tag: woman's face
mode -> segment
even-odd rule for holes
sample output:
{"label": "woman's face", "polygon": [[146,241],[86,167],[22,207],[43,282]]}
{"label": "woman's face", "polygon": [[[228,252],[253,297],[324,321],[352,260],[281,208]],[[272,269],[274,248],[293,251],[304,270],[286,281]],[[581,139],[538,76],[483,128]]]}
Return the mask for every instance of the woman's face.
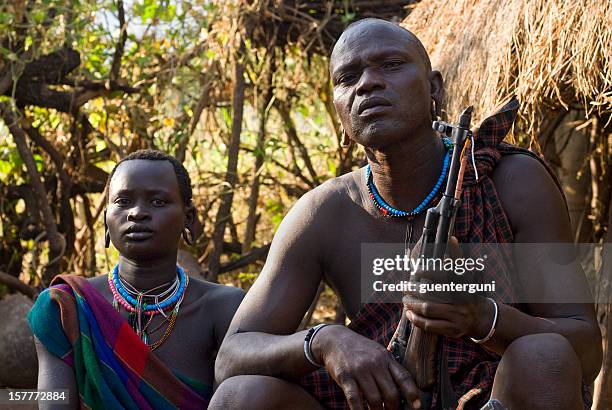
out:
{"label": "woman's face", "polygon": [[172,164],[168,161],[140,160],[128,160],[118,166],[109,185],[109,201],[106,214],[106,221],[112,242],[122,256],[141,262],[153,261],[169,257],[176,257],[179,241],[187,222],[187,209],[181,195],[177,178]]}

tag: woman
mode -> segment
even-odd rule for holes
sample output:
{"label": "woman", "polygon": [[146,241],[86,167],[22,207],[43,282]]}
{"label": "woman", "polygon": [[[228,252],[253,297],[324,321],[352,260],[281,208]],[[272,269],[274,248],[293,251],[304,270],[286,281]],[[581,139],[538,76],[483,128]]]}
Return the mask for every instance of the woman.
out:
{"label": "woman", "polygon": [[159,151],[145,150],[133,153],[118,163],[110,174],[108,184],[108,203],[104,218],[106,247],[112,242],[119,252],[118,264],[109,274],[88,279],[72,275],[61,275],[55,278],[50,288],[40,295],[28,317],[35,337],[39,361],[39,390],[69,389],[71,407],[110,408],[205,408],[212,393],[214,359],[231,320],[243,296],[239,289],[187,277],[176,262],[181,235],[190,244],[193,239],[193,229],[196,218],[189,177],[184,167],[174,158]]}

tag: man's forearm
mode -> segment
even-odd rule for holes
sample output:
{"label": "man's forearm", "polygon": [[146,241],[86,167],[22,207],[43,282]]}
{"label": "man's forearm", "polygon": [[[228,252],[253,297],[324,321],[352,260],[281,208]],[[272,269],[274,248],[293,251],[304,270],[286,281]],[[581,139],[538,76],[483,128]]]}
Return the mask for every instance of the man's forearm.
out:
{"label": "man's forearm", "polygon": [[245,374],[253,374],[271,376],[289,380],[294,380],[307,373],[312,371],[316,368],[310,364],[305,357],[303,347],[307,331],[302,331],[291,335],[274,335],[257,332],[236,333],[227,337],[223,343],[218,355],[215,366],[215,377],[217,384],[230,377]]}
{"label": "man's forearm", "polygon": [[484,346],[488,349],[502,355],[509,344],[519,337],[540,333],[556,333],[565,337],[573,347],[582,365],[584,378],[589,382],[597,376],[601,362],[601,341],[600,334],[596,326],[589,322],[578,317],[562,318],[551,318],[535,317],[521,311],[509,305],[499,304],[499,317],[497,326],[494,336]]}

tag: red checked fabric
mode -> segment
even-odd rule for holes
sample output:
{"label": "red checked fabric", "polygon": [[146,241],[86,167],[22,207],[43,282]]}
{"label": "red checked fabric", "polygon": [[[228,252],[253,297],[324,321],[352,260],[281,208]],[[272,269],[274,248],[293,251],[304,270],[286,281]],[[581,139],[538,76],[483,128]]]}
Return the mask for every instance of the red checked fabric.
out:
{"label": "red checked fabric", "polygon": [[[484,120],[479,129],[475,133],[475,160],[479,177],[477,182],[472,166],[466,167],[464,178],[462,205],[458,213],[455,226],[455,236],[463,243],[513,243],[513,232],[502,207],[492,180],[489,175],[502,155],[519,154],[529,155],[543,162],[538,156],[530,151],[501,142],[510,130],[516,117],[519,106],[518,101],[513,97],[500,111]],[[467,338],[455,339],[443,337],[443,348],[447,358],[451,383],[458,401],[458,409],[478,409],[485,404],[489,397],[500,356],[487,351]],[[380,343],[386,347],[392,337],[401,314],[402,304],[378,303],[374,294],[374,303],[364,304],[348,327],[358,333]],[[343,392],[323,367],[303,377],[301,381],[302,386],[317,398],[321,404],[330,409],[344,409],[348,408]],[[496,280],[496,299],[509,303],[515,300],[515,291],[510,280],[511,256],[492,246],[492,254],[488,253],[487,268],[483,283]],[[590,408],[590,394],[584,389],[585,408]],[[434,392],[431,408],[435,408],[438,398]],[[554,174],[547,168],[556,182]]]}

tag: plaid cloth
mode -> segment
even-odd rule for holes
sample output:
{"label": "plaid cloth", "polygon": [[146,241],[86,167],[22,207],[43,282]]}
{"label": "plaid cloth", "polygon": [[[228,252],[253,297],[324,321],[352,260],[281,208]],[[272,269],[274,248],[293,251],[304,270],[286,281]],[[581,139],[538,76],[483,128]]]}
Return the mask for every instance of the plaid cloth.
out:
{"label": "plaid cloth", "polygon": [[[456,218],[454,235],[463,243],[495,244],[513,242],[513,232],[500,202],[490,174],[502,155],[525,154],[536,158],[546,166],[540,157],[530,151],[502,142],[515,120],[519,105],[513,97],[500,111],[484,120],[480,127],[474,132],[475,146],[475,161],[479,176],[478,181],[472,166],[466,167],[463,186],[462,204]],[[442,337],[443,354],[447,357],[450,380],[458,401],[458,409],[481,408],[489,398],[500,356],[487,351],[467,338],[455,339]],[[402,304],[376,303],[376,293],[372,299],[374,303],[365,304],[348,326],[352,330],[385,346],[390,342],[400,318],[402,310]],[[482,284],[496,280],[496,298],[505,303],[513,304],[515,291],[510,280],[512,265],[511,255],[504,253],[508,247],[497,247],[492,245],[487,253],[487,268]],[[323,367],[303,377],[301,381],[302,386],[319,400],[321,404],[330,409],[345,409],[349,407],[340,388]],[[434,409],[439,400],[434,392],[431,405]],[[549,170],[555,180],[554,174]]]}
{"label": "plaid cloth", "polygon": [[55,277],[50,288],[41,293],[27,317],[33,333],[49,351],[74,369],[80,408],[91,409],[176,409],[201,409],[206,407],[212,393],[212,388],[172,373],[150,350],[140,339],[125,320],[85,278],[72,275],[62,275]]}

